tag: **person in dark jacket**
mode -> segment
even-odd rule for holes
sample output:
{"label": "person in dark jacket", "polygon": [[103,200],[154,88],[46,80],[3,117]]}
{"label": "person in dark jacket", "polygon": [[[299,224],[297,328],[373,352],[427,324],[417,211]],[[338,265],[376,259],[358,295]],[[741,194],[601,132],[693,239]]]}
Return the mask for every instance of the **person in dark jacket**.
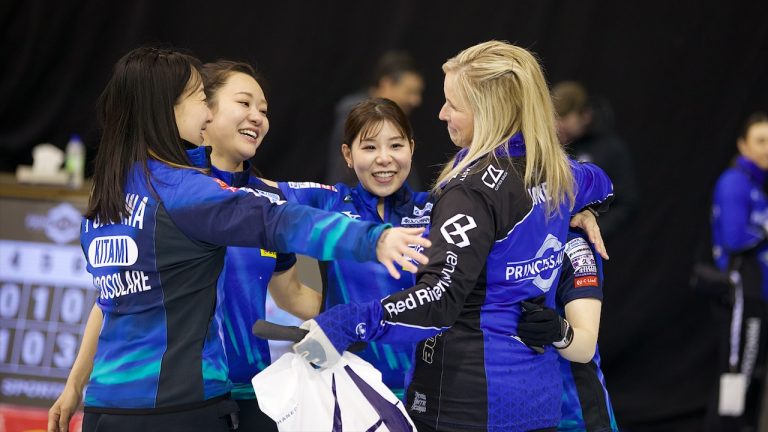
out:
{"label": "person in dark jacket", "polygon": [[555,289],[563,259],[570,214],[589,206],[600,206],[612,197],[611,180],[595,165],[570,162],[556,138],[551,98],[537,59],[526,50],[504,42],[490,41],[468,48],[443,64],[445,102],[438,117],[446,122],[451,141],[461,149],[445,167],[432,191],[438,195],[431,214],[429,264],[419,269],[416,285],[378,301],[336,306],[301,325],[310,332],[293,349],[321,367],[333,364],[352,341],[419,341],[412,379],[407,388],[406,408],[420,431],[457,431],[476,430],[503,431],[554,430],[559,423],[562,389],[557,352],[574,361],[588,362],[594,355],[600,311],[591,303],[574,313],[573,326],[555,316],[543,323],[545,346],[528,347],[517,335],[517,325],[522,312],[522,302],[545,295],[542,308],[555,308]]}
{"label": "person in dark jacket", "polygon": [[553,103],[557,114],[556,123],[559,138],[569,154],[577,160],[592,163],[604,169],[613,182],[616,197],[611,204],[611,211],[602,216],[599,221],[602,233],[608,244],[622,228],[626,228],[637,209],[639,199],[632,157],[629,147],[615,131],[612,111],[607,101],[600,97],[589,95],[582,84],[572,81],[563,81],[553,86],[552,91]]}

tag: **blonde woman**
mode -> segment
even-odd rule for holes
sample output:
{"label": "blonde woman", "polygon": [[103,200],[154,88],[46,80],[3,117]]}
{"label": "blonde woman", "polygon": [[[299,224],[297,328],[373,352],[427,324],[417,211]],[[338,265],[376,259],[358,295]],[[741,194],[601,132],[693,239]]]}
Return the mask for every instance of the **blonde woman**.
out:
{"label": "blonde woman", "polygon": [[[319,366],[330,366],[350,343],[360,340],[395,341],[421,341],[417,347],[412,379],[407,387],[407,409],[421,431],[482,430],[501,431],[555,430],[560,416],[561,379],[558,364],[558,353],[574,361],[589,362],[594,352],[599,322],[600,302],[588,302],[573,314],[571,323],[547,313],[555,304],[555,290],[565,249],[570,215],[578,210],[605,202],[612,195],[611,183],[603,171],[593,165],[570,163],[555,135],[553,110],[547,86],[538,62],[529,51],[504,42],[491,41],[468,48],[443,64],[445,101],[438,117],[446,122],[450,138],[461,150],[446,166],[433,189],[436,195],[429,237],[433,246],[428,252],[429,264],[420,268],[415,286],[378,301],[337,306],[302,324],[310,333],[293,348]],[[527,346],[517,332],[523,301],[540,298],[536,310],[528,310],[528,338],[548,342],[543,346]]]}

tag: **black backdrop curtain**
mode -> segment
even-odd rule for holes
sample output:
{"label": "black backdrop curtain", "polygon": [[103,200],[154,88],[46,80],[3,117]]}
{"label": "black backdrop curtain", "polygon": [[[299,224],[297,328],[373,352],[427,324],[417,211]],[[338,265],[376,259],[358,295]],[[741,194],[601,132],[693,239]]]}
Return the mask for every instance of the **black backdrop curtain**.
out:
{"label": "black backdrop curtain", "polygon": [[361,87],[377,57],[388,48],[408,49],[422,66],[427,84],[423,105],[411,115],[418,141],[415,162],[423,179],[432,180],[437,167],[454,150],[437,115],[442,102],[442,62],[462,49],[488,39],[505,39],[535,51],[545,66],[549,82],[575,78],[611,101],[620,133],[632,150],[642,206],[628,229],[610,240],[600,344],[607,379],[620,423],[632,430],[700,430],[707,395],[715,381],[715,332],[706,301],[691,294],[687,282],[695,243],[706,227],[707,202],[713,182],[735,153],[735,138],[739,125],[750,111],[768,108],[768,2],[619,2],[602,0],[463,2],[392,0],[385,2],[363,1],[166,1],[132,0],[127,2],[14,0],[0,4],[0,65],[0,170],[12,170],[20,163],[31,163],[31,146],[44,141],[63,147],[71,133],[82,134],[92,159],[98,139],[93,103],[105,84],[115,60],[140,44],[161,42],[189,50],[206,62],[224,57],[255,63],[267,77],[271,129],[254,162],[268,178],[314,180],[321,178],[334,105],[338,98]]}

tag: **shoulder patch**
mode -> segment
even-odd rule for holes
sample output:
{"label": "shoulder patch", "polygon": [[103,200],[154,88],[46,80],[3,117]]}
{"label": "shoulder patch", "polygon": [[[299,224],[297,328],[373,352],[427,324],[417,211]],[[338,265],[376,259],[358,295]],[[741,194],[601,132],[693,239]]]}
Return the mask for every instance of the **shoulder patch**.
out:
{"label": "shoulder patch", "polygon": [[599,286],[597,266],[596,260],[591,248],[585,239],[578,237],[566,242],[565,251],[571,262],[574,272],[574,287],[578,288],[591,286],[595,287]]}

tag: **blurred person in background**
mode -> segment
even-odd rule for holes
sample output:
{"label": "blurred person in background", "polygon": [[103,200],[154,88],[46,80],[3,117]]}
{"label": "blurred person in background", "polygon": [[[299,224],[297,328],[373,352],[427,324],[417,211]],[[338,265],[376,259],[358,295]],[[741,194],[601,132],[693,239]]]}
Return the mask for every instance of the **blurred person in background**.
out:
{"label": "blurred person in background", "polygon": [[[332,131],[326,148],[327,158],[324,182],[328,184],[343,182],[351,186],[357,183],[355,172],[347,167],[344,159],[340,157],[340,147],[344,138],[344,127],[347,116],[353,106],[368,98],[384,98],[394,101],[407,116],[422,103],[422,94],[424,90],[424,82],[422,74],[412,56],[404,51],[387,51],[377,61],[366,89],[345,96],[335,105],[335,118]],[[417,190],[423,190],[424,188],[416,170],[412,170],[408,178],[410,186]]]}
{"label": "blurred person in background", "polygon": [[599,222],[602,233],[607,243],[628,223],[635,212],[638,204],[638,195],[631,153],[627,145],[614,131],[613,113],[607,101],[602,98],[589,95],[583,85],[574,81],[564,81],[552,86],[553,103],[557,114],[556,124],[559,138],[569,154],[577,160],[584,162],[591,162],[604,169],[613,182],[615,197],[611,204],[611,211],[601,217]]}
{"label": "blurred person in background", "polygon": [[[713,196],[712,223],[713,257],[720,271],[729,273],[733,284],[730,307],[722,324],[720,359],[721,380],[710,406],[709,424],[712,431],[730,431],[739,432],[756,431],[760,415],[766,372],[766,300],[768,296],[768,198],[765,187],[768,176],[768,114],[760,111],[748,117],[737,139],[738,156],[733,165],[722,174],[716,184]],[[743,395],[745,403],[725,408],[721,402],[738,400]]]}

